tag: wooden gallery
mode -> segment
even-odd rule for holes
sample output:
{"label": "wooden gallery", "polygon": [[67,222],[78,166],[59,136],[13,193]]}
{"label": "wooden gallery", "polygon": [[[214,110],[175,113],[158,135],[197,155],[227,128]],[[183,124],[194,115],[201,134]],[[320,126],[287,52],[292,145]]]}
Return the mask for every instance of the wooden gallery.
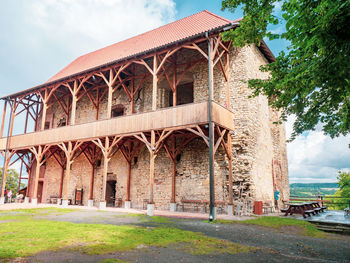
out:
{"label": "wooden gallery", "polygon": [[[24,202],[41,203],[57,202],[63,206],[70,204],[105,207],[109,206],[144,209],[152,216],[154,209],[177,211],[184,209],[205,209],[212,193],[213,204],[224,213],[232,214],[235,206],[249,213],[255,200],[274,204],[274,190],[280,191],[280,200],[289,199],[289,189],[284,126],[274,124],[279,114],[269,107],[267,98],[263,96],[248,98],[251,93],[244,81],[253,78],[267,78],[269,74],[258,71],[261,65],[274,61],[274,57],[265,43],[238,48],[222,40],[219,33],[239,27],[239,20],[231,21],[206,11],[201,12],[142,34],[79,57],[43,84],[2,98],[4,105],[1,130],[0,150],[4,160],[4,172],[2,180],[2,190],[5,186],[6,172],[17,160],[22,166],[20,180],[28,180]],[[4,190],[0,201],[4,202]]]}

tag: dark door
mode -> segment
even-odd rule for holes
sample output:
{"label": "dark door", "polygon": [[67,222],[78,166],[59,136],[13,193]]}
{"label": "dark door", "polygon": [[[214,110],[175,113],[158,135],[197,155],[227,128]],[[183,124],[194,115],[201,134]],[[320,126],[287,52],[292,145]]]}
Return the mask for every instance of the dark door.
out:
{"label": "dark door", "polygon": [[114,180],[109,180],[108,182],[107,180],[106,193],[106,198],[107,206],[115,206],[115,202],[116,188],[116,181]]}
{"label": "dark door", "polygon": [[40,203],[42,202],[43,184],[43,182],[38,182],[37,198],[37,202]]}

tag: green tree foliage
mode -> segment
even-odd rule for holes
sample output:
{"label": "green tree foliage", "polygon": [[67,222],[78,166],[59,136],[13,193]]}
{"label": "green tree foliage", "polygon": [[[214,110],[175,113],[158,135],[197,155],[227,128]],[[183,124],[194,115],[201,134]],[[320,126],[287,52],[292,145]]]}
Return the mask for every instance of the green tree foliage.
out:
{"label": "green tree foliage", "polygon": [[[7,174],[6,185],[6,189],[9,190],[7,191],[12,190],[13,196],[15,196],[18,190],[19,176],[18,172],[17,171],[13,169],[9,169]],[[0,168],[0,176],[2,179],[2,174],[3,170],[4,169]],[[21,184],[21,188],[23,188],[25,186],[22,182]]]}
{"label": "green tree foliage", "polygon": [[[280,38],[286,40],[289,44],[287,52],[282,52],[277,56],[276,61],[260,68],[265,72],[270,72],[270,78],[266,80],[252,79],[248,83],[255,96],[261,94],[267,95],[270,99],[270,104],[275,108],[282,111],[281,120],[285,120],[287,115],[295,114],[296,119],[291,140],[305,131],[314,129],[321,122],[324,132],[332,137],[349,134],[350,130],[350,32],[349,28],[350,14],[350,0],[223,0],[221,8],[233,11],[238,7],[242,7],[244,15],[239,28],[223,33],[224,40],[232,40],[235,46],[242,47],[247,44],[260,44],[264,37],[268,37],[270,40]],[[268,29],[269,25],[280,24],[285,25],[285,33],[273,34]],[[274,6],[282,4],[281,18],[274,11]]]}
{"label": "green tree foliage", "polygon": [[328,200],[330,200],[330,207],[333,209],[343,209],[347,207],[348,207],[349,202],[350,198],[350,173],[343,172],[339,172],[337,179],[338,179],[339,189],[334,196],[338,198],[334,198]]}

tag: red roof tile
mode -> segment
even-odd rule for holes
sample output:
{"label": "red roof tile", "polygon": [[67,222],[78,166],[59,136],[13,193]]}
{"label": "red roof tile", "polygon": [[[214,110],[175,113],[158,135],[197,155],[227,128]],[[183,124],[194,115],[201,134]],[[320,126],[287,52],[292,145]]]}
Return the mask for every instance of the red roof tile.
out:
{"label": "red roof tile", "polygon": [[206,10],[179,20],[168,24],[147,32],[128,39],[106,47],[87,54],[80,57],[75,60],[47,81],[46,83],[52,82],[98,67],[133,56],[183,40],[188,38],[232,23],[233,22],[229,20],[214,14]]}

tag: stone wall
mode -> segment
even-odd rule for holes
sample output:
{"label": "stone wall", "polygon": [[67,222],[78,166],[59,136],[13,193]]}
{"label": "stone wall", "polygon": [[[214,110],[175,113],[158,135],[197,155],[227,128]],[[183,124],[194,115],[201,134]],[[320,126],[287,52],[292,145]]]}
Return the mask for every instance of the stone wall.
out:
{"label": "stone wall", "polygon": [[[285,136],[284,126],[272,124],[278,119],[278,114],[269,107],[267,99],[263,96],[248,98],[251,93],[244,81],[250,78],[268,78],[267,74],[259,71],[259,66],[265,64],[266,60],[255,46],[248,46],[241,49],[231,48],[230,55],[230,77],[229,81],[231,110],[234,114],[234,123],[235,129],[232,133],[234,197],[236,201],[244,200],[249,201],[260,200],[266,202],[273,202],[274,184],[281,193],[281,200],[287,200],[289,196],[289,188]],[[208,146],[200,139],[195,139],[183,149],[180,159],[177,163],[176,186],[176,202],[180,202],[182,198],[209,200],[209,179]],[[132,162],[131,183],[131,195],[132,207],[142,208],[144,198],[148,200],[149,170],[149,151],[144,147],[137,156],[137,163]],[[171,196],[171,162],[163,148],[158,154],[155,163],[155,175],[154,198],[156,209],[168,209]],[[92,168],[83,155],[73,162],[69,186],[69,198],[74,199],[74,192],[76,188],[84,188],[84,202],[86,206],[89,195],[91,170]],[[204,62],[198,64],[189,71],[184,78],[184,83],[193,81],[194,91],[194,102],[206,101],[208,97],[208,64]],[[215,156],[215,199],[228,201],[228,160],[221,146]],[[119,152],[111,159],[108,170],[108,177],[117,181],[116,188],[116,198],[121,198],[124,202],[126,193],[127,164]],[[50,195],[58,194],[61,174],[61,167],[51,158],[47,163],[45,175],[45,197],[47,202]],[[135,113],[151,111],[152,85],[152,80],[144,82],[135,102]],[[95,121],[95,110],[86,95],[77,103],[76,124]],[[226,106],[226,82],[218,66],[214,71],[214,100]],[[169,95],[170,89],[164,78],[159,80],[159,85],[157,107],[169,107]],[[100,166],[95,168],[94,193],[95,205],[101,200],[103,161]],[[126,114],[130,114],[130,104],[125,93],[122,89],[114,93],[113,104],[124,104],[126,109]],[[63,114],[59,106],[55,104],[51,109],[55,126]],[[190,50],[178,55],[179,61],[200,57],[194,51]],[[102,99],[99,112],[99,119],[106,119],[107,98]]]}

